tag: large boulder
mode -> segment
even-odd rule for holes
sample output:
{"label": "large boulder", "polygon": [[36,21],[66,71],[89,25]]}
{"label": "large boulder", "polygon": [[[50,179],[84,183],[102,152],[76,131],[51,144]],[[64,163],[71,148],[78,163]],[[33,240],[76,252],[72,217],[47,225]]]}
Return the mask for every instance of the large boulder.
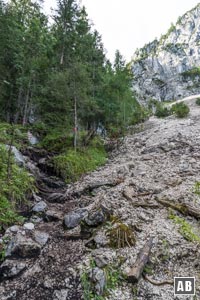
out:
{"label": "large boulder", "polygon": [[16,260],[5,260],[0,266],[0,278],[1,280],[6,279],[12,278],[18,275],[23,271],[25,270],[26,266],[27,265],[23,262]]}
{"label": "large boulder", "polygon": [[13,257],[30,258],[39,256],[39,255],[41,251],[41,245],[34,241],[30,238],[28,238],[20,233],[18,233],[10,242],[7,247],[6,252],[6,257]]}

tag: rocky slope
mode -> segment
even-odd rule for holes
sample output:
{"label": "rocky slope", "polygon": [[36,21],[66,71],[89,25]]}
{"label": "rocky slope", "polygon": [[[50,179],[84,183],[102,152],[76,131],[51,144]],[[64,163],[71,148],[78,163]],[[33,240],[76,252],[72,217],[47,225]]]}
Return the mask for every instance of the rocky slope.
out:
{"label": "rocky slope", "polygon": [[140,100],[147,100],[151,98],[154,98],[158,100],[176,100],[192,94],[198,94],[200,91],[200,69],[198,69],[200,65],[200,3],[196,7],[178,19],[176,26],[172,25],[168,32],[159,39],[161,40],[155,40],[135,52],[131,65],[132,71],[134,75],[133,88]]}
{"label": "rocky slope", "polygon": [[[101,293],[106,281],[109,267],[116,268],[118,273],[128,273],[142,247],[151,236],[153,240],[153,246],[150,256],[148,277],[142,277],[136,285],[120,280],[118,287],[109,291],[104,299],[115,300],[162,300],[174,300],[174,294],[172,282],[174,276],[196,276],[197,300],[200,295],[200,272],[199,223],[200,197],[194,193],[195,182],[200,181],[200,117],[200,107],[196,106],[195,99],[188,100],[191,110],[188,119],[177,119],[173,116],[163,119],[152,118],[142,125],[134,128],[134,133],[126,137],[119,149],[115,151],[105,166],[87,175],[78,182],[62,188],[43,189],[42,199],[36,197],[30,220],[22,226],[15,226],[8,229],[3,239],[6,246],[6,260],[0,267],[0,300],[74,300],[83,299],[83,294],[88,295],[87,284],[83,288],[81,284],[81,275],[88,274],[85,283],[91,281],[97,293]],[[127,225],[136,240],[135,244],[130,242],[115,248],[111,248],[109,230],[115,228],[116,223]],[[172,208],[174,204],[192,207],[196,213],[195,217],[183,209],[182,213]],[[161,201],[167,201],[171,208],[167,207]],[[113,222],[109,221],[110,215],[114,215]],[[191,300],[186,295],[183,299]],[[109,273],[111,278],[115,275]]]}

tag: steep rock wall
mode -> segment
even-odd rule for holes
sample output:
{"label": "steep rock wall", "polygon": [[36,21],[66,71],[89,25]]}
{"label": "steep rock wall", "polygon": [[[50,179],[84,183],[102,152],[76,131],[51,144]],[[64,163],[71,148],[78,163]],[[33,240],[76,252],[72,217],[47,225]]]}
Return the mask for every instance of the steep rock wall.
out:
{"label": "steep rock wall", "polygon": [[135,52],[131,66],[134,77],[133,85],[133,89],[141,100],[147,100],[151,98],[155,98],[159,100],[173,100],[194,94],[200,94],[200,3],[197,6],[178,19],[176,26],[172,25],[171,27],[165,35],[161,36],[160,40],[155,40],[147,45]]}

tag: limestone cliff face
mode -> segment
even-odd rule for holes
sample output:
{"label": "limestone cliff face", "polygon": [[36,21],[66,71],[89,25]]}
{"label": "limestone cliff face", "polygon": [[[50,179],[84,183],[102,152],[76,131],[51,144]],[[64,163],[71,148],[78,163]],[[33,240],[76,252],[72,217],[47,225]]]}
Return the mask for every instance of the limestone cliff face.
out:
{"label": "limestone cliff face", "polygon": [[200,93],[200,3],[196,7],[178,19],[176,26],[172,25],[167,34],[162,36],[160,40],[156,40],[140,49],[135,52],[131,66],[134,76],[133,89],[141,100],[146,100],[151,98],[155,98],[159,100],[173,100],[190,95]]}

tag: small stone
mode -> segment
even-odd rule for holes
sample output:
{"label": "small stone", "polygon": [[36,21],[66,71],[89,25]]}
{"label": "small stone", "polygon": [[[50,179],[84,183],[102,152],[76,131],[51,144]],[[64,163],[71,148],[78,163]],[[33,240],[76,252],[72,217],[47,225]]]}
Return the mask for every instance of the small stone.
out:
{"label": "small stone", "polygon": [[63,216],[62,212],[57,211],[53,210],[47,210],[45,213],[45,221],[49,222],[62,220]]}
{"label": "small stone", "polygon": [[103,270],[97,267],[93,269],[90,275],[91,280],[95,283],[95,288],[97,295],[101,295],[103,294],[106,283],[106,276]]}
{"label": "small stone", "polygon": [[88,215],[88,211],[85,209],[79,209],[75,211],[66,215],[65,214],[64,221],[64,226],[68,228],[69,229],[73,228],[79,225],[81,221],[85,219]]}
{"label": "small stone", "polygon": [[34,226],[35,227],[33,223],[26,223],[22,226],[26,229],[29,230],[34,230]]}
{"label": "small stone", "polygon": [[85,220],[86,224],[90,226],[97,226],[101,224],[105,221],[105,216],[101,210],[90,214]]}
{"label": "small stone", "polygon": [[44,212],[47,207],[47,204],[43,201],[38,202],[35,206],[34,204],[34,207],[32,209],[33,212]]}
{"label": "small stone", "polygon": [[17,233],[19,230],[20,229],[19,226],[15,225],[14,225],[10,227],[9,230],[9,231],[13,233]]}
{"label": "small stone", "polygon": [[60,290],[55,290],[53,294],[53,300],[66,300],[68,299],[68,295],[69,291],[68,289],[62,289]]}
{"label": "small stone", "polygon": [[37,231],[36,230],[34,235],[35,237],[35,241],[41,245],[42,246],[43,246],[47,243],[49,238],[49,234],[44,232]]}

